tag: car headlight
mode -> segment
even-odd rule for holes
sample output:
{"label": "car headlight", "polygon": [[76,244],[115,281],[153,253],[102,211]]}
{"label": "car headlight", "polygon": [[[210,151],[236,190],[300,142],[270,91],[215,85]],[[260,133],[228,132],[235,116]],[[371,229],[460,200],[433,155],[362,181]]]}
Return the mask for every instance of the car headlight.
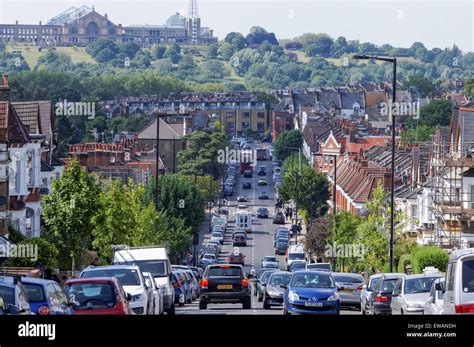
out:
{"label": "car headlight", "polygon": [[335,292],[326,300],[329,301],[334,301],[339,300],[339,296],[337,292]]}
{"label": "car headlight", "polygon": [[142,294],[137,294],[132,296],[132,301],[140,301],[144,299],[144,295]]}
{"label": "car headlight", "polygon": [[298,294],[294,291],[289,291],[289,294],[288,295],[289,301],[295,301],[299,300],[299,298]]}
{"label": "car headlight", "polygon": [[423,305],[418,303],[410,303],[406,306],[409,308],[423,308]]}

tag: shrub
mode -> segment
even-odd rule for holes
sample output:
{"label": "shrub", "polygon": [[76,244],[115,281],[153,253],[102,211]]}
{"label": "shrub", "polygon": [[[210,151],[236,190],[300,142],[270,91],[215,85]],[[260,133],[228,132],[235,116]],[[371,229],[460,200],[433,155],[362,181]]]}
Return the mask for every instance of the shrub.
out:
{"label": "shrub", "polygon": [[401,256],[398,263],[398,272],[401,273],[405,273],[406,266],[412,264],[411,257],[411,255],[409,254],[405,254]]}
{"label": "shrub", "polygon": [[413,270],[413,273],[422,273],[423,269],[428,266],[433,266],[443,272],[445,271],[448,263],[449,258],[448,254],[441,249],[435,246],[425,246],[416,248],[412,251],[411,258]]}

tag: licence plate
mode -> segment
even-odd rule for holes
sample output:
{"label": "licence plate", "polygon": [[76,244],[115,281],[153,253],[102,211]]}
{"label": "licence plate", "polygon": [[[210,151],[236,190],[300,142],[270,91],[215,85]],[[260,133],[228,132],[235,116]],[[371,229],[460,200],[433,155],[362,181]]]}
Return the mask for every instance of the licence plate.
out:
{"label": "licence plate", "polygon": [[232,289],[233,287],[233,286],[229,284],[224,284],[226,285],[219,285],[218,284],[217,289],[223,289],[221,290],[226,289]]}
{"label": "licence plate", "polygon": [[321,307],[323,306],[322,302],[305,302],[305,306],[310,307]]}

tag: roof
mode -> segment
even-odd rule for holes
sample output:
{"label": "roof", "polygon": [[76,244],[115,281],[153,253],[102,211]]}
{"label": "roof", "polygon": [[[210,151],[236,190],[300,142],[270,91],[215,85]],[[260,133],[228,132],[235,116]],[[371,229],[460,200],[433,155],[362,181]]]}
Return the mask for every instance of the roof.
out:
{"label": "roof", "polygon": [[360,108],[365,108],[365,102],[363,93],[357,92],[340,92],[341,101],[342,107],[342,109],[352,109],[355,103],[359,104]]}
{"label": "roof", "polygon": [[364,94],[365,96],[366,107],[378,107],[381,102],[387,102],[387,98],[385,93],[384,92],[376,91],[369,91]]}
{"label": "roof", "polygon": [[338,92],[329,90],[324,90],[316,92],[316,96],[318,101],[324,108],[329,109],[333,107],[340,109],[341,107],[341,100],[339,96]]}
{"label": "roof", "polygon": [[29,137],[27,132],[17,113],[11,103],[4,101],[0,101],[0,129],[7,130],[7,134],[9,143],[18,144],[24,144],[29,141]]}
{"label": "roof", "polygon": [[39,134],[48,135],[52,132],[51,113],[51,101],[34,101],[32,102],[13,102],[12,104],[20,119],[30,134]]}
{"label": "roof", "polygon": [[[180,139],[182,136],[171,126],[162,119],[160,117],[160,140],[167,140]],[[157,135],[156,130],[156,118],[151,123],[142,130],[138,135],[138,139],[151,139],[156,140]]]}
{"label": "roof", "polygon": [[176,13],[168,18],[166,22],[166,26],[173,27],[180,27],[185,28],[186,18],[177,12]]}

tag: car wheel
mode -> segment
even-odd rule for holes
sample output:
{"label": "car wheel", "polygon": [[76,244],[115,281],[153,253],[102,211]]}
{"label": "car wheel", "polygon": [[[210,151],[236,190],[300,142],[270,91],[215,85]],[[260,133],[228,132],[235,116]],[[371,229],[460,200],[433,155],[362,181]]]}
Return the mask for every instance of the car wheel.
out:
{"label": "car wheel", "polygon": [[258,302],[262,302],[263,300],[263,294],[259,294],[258,297]]}
{"label": "car wheel", "polygon": [[207,308],[207,302],[203,301],[205,300],[200,300],[199,303],[199,309],[202,310],[206,310]]}
{"label": "car wheel", "polygon": [[172,306],[166,311],[167,313],[167,315],[175,315],[175,306],[173,303]]}
{"label": "car wheel", "polygon": [[266,310],[270,309],[271,307],[268,303],[267,299],[266,301],[265,299],[263,302],[263,308]]}
{"label": "car wheel", "polygon": [[402,315],[404,314],[403,309],[400,310],[400,311],[401,316]]}
{"label": "car wheel", "polygon": [[250,298],[248,298],[244,300],[243,303],[243,309],[249,309],[253,308],[251,306],[251,302]]}

